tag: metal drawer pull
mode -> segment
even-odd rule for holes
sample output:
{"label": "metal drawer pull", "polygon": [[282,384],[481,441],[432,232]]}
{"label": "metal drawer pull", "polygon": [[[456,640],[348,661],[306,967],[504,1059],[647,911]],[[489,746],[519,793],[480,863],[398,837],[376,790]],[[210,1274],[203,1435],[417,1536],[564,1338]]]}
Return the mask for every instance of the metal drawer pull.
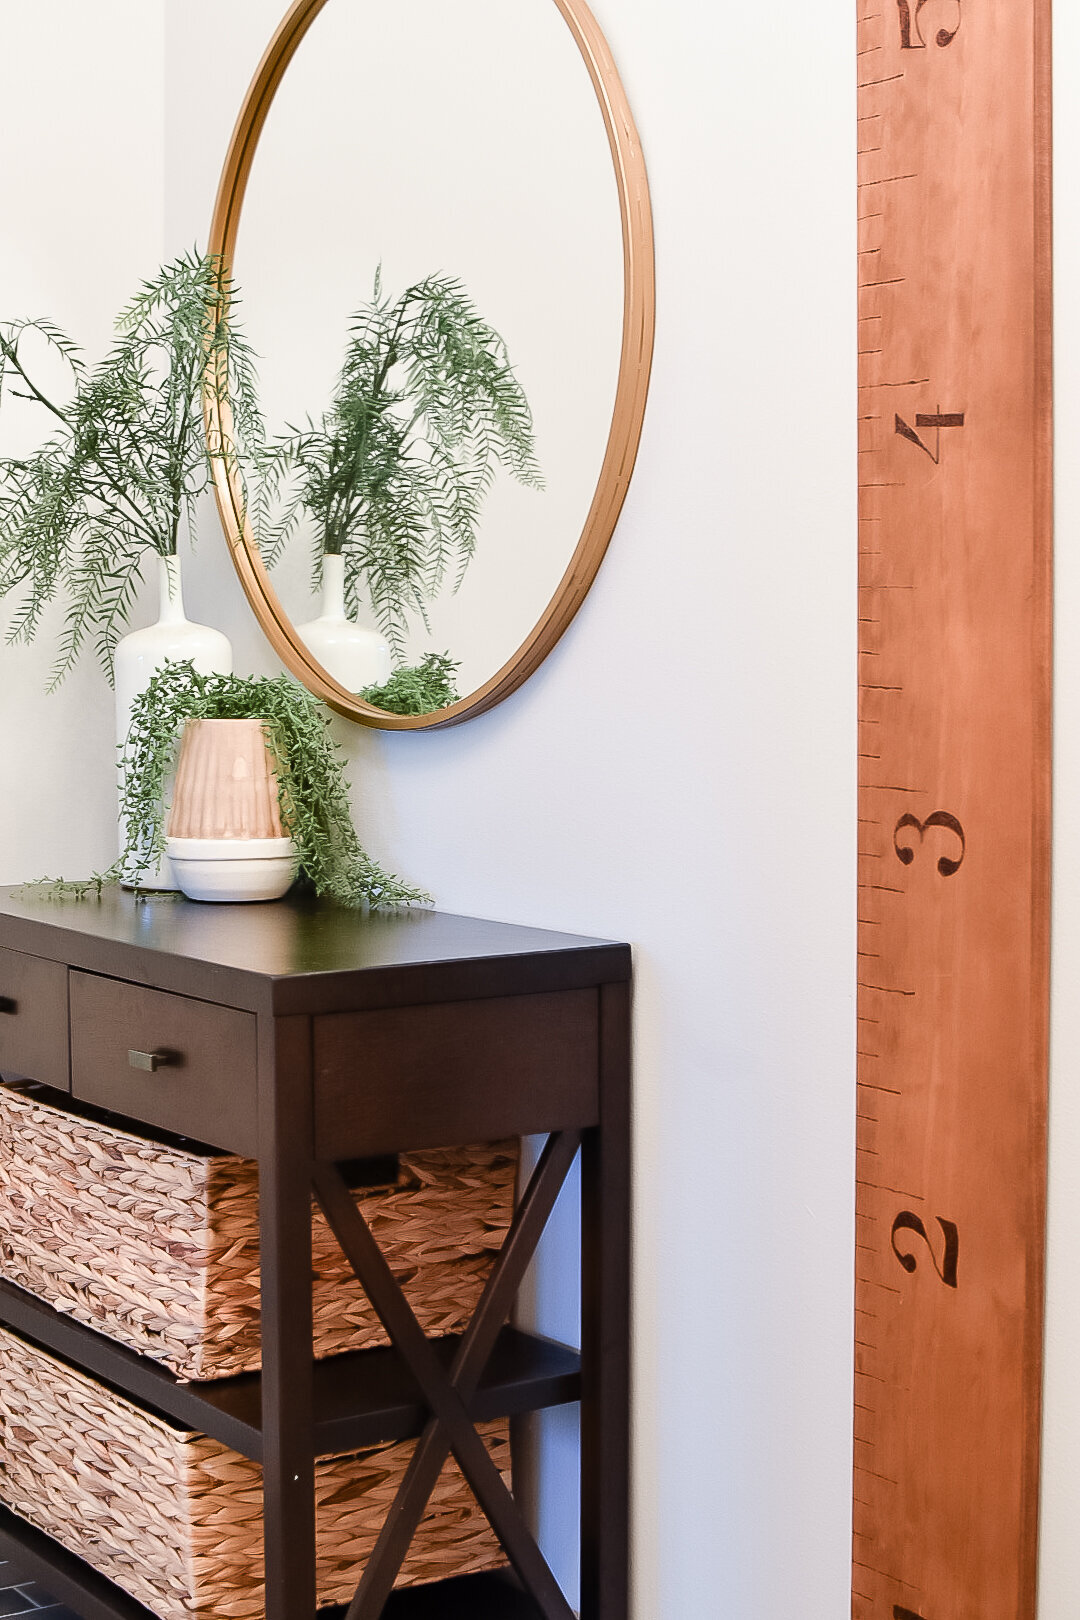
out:
{"label": "metal drawer pull", "polygon": [[129,1066],[134,1069],[151,1073],[156,1072],[159,1068],[178,1064],[178,1055],[173,1052],[161,1050],[150,1052],[134,1050],[129,1050],[128,1055]]}
{"label": "metal drawer pull", "polygon": [[17,1014],[18,1002],[13,998],[4,996],[0,996],[0,1014]]}

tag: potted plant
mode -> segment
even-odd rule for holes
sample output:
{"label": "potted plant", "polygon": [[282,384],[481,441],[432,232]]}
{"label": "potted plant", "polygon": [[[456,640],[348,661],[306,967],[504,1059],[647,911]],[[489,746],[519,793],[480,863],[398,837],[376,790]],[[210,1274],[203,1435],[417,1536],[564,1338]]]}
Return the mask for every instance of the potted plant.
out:
{"label": "potted plant", "polygon": [[[101,363],[89,369],[78,347],[48,320],[17,320],[0,327],[0,404],[6,394],[32,402],[51,420],[52,432],[33,454],[0,457],[0,595],[23,589],[8,632],[9,641],[32,641],[48,605],[60,594],[67,599],[66,618],[54,671],[54,684],[63,678],[89,640],[117,689],[118,741],[123,742],[134,692],[166,658],[189,658],[204,671],[231,669],[231,648],[220,632],[187,622],[183,610],[178,544],[183,523],[193,530],[196,500],[210,484],[211,469],[203,423],[203,389],[228,390],[238,440],[254,447],[262,434],[251,353],[233,321],[236,292],[217,259],[189,252],[145,282],[117,320],[117,341]],[[157,558],[161,614],[159,624],[118,648],[149,555]],[[59,354],[72,375],[73,393],[61,404],[40,385],[39,366],[26,353],[38,339]],[[221,442],[210,453],[233,458],[238,447]]]}
{"label": "potted plant", "polygon": [[[261,724],[276,780],[278,830],[294,845],[289,868],[315,893],[344,906],[383,909],[430,901],[428,894],[387,873],[363,851],[352,820],[341,754],[330,733],[328,712],[312,695],[287,676],[261,678],[201,673],[190,662],[170,663],[154,674],[135,701],[123,758],[122,817],[127,839],[116,866],[86,882],[47,881],[58,895],[78,897],[120,880],[136,885],[153,872],[169,846],[164,798],[187,722],[257,720]],[[204,859],[229,860],[229,850],[199,852]],[[214,898],[251,898],[251,893],[235,895],[219,891]],[[242,831],[237,843],[251,843]],[[264,842],[277,845],[279,839],[271,835]],[[280,850],[266,852],[279,860]]]}
{"label": "potted plant", "polygon": [[[30,401],[52,421],[52,432],[32,455],[0,457],[0,595],[23,589],[8,631],[8,641],[33,641],[47,606],[60,594],[68,604],[52,685],[59,683],[89,640],[115,687],[117,744],[123,747],[136,694],[165,662],[189,660],[203,673],[231,671],[232,647],[221,631],[186,619],[178,551],[182,526],[193,532],[196,501],[211,481],[211,455],[235,459],[241,443],[253,449],[262,438],[252,354],[233,321],[236,291],[217,258],[189,252],[146,281],[117,320],[117,341],[101,363],[89,369],[76,345],[48,320],[17,320],[0,328],[0,393]],[[158,622],[121,638],[149,556],[157,558]],[[219,390],[231,399],[237,441],[209,445],[203,427],[203,390]],[[60,404],[39,382],[42,355],[27,357],[37,339],[60,355],[72,377],[71,398]],[[175,886],[166,865],[153,878],[162,889]]]}
{"label": "potted plant", "polygon": [[[481,318],[458,280],[435,274],[409,287],[394,301],[384,294],[377,274],[372,299],[351,318],[345,355],[331,404],[318,420],[280,436],[261,457],[262,483],[256,501],[255,530],[265,562],[273,566],[304,513],[314,522],[314,585],[322,589],[321,617],[297,627],[299,635],[328,671],[353,692],[387,683],[393,662],[403,663],[410,614],[427,624],[427,605],[452,571],[456,590],[475,550],[480,509],[499,465],[526,486],[541,487],[530,408],[499,334]],[[354,623],[365,600],[381,635]]]}

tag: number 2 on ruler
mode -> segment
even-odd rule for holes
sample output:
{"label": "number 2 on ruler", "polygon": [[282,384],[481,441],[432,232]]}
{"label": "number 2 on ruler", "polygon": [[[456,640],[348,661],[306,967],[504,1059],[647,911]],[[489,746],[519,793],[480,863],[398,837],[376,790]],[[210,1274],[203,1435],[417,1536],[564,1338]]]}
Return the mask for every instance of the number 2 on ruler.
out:
{"label": "number 2 on ruler", "polygon": [[[914,15],[911,9],[910,0],[897,0],[902,49],[926,49],[927,42],[922,36],[919,24],[919,15],[929,0],[915,0]],[[955,27],[951,31],[940,27],[935,37],[935,41],[938,46],[944,48],[950,46],[960,29],[961,21],[959,14],[962,0],[955,0],[958,14]]]}
{"label": "number 2 on ruler", "polygon": [[905,1230],[913,1232],[925,1242],[935,1269],[944,1284],[954,1289],[958,1287],[957,1268],[959,1247],[958,1232],[956,1224],[940,1216],[936,1217],[944,1239],[944,1250],[940,1265],[934,1252],[934,1248],[922,1219],[913,1212],[905,1210],[898,1214],[892,1224],[891,1241],[894,1254],[907,1273],[914,1273],[918,1267],[915,1256],[906,1250],[902,1252],[897,1244],[897,1233]]}

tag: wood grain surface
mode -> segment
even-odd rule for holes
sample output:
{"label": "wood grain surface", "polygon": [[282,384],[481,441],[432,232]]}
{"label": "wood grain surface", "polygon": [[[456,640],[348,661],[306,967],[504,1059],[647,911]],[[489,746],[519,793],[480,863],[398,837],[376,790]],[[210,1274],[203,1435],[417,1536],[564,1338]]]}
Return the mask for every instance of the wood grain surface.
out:
{"label": "wood grain surface", "polygon": [[[256,1018],[246,1012],[74,970],[69,976],[72,1094],[88,1103],[198,1141],[206,1141],[251,1158],[258,1154],[256,1071]],[[156,1056],[161,1064],[151,1072],[132,1061],[137,1055]]]}
{"label": "wood grain surface", "polygon": [[466,1139],[487,1140],[540,1133],[560,1126],[589,1127],[598,1120],[597,1053],[599,1008],[596,990],[583,990],[344,1013],[314,1019],[315,1156],[331,1161],[398,1151],[406,1147],[436,1147]]}
{"label": "wood grain surface", "polygon": [[363,914],[320,901],[296,891],[285,899],[266,905],[203,904],[174,896],[144,900],[110,887],[97,899],[63,903],[23,888],[0,888],[0,948],[242,1009],[283,1014],[318,1013],[579,988],[630,978],[631,954],[628,944],[421,909]]}
{"label": "wood grain surface", "polygon": [[1043,1273],[1049,924],[1051,438],[1049,174],[1049,0],[859,0],[860,758],[859,1057],[853,1611],[854,1620],[1034,1620]]}
{"label": "wood grain surface", "polygon": [[68,989],[66,968],[60,964],[0,947],[0,1070],[19,1075],[28,1075],[63,1090],[69,1089]]}

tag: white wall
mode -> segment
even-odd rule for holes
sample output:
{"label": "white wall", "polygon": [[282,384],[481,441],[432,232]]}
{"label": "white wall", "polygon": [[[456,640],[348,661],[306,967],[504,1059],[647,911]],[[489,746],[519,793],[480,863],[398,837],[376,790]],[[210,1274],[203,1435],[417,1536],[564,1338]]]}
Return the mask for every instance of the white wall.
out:
{"label": "white wall", "polygon": [[[161,77],[163,69],[163,9],[144,0],[56,0],[28,6],[5,0],[0,7],[0,46],[6,66],[0,104],[0,152],[4,153],[0,214],[0,322],[23,315],[49,315],[96,356],[110,343],[112,317],[161,258],[163,140]],[[107,684],[89,656],[55,695],[45,695],[62,612],[56,611],[35,646],[0,649],[0,883],[66,870],[67,876],[102,868],[115,858],[112,699]],[[11,449],[14,435],[37,433],[33,409],[16,401],[4,407],[1,444]],[[13,604],[0,601],[0,637],[6,633]]]}
{"label": "white wall", "polygon": [[[707,8],[690,0],[610,0],[598,10],[635,107],[652,182],[658,241],[659,322],[655,372],[639,466],[612,549],[582,614],[538,676],[497,711],[448,734],[395,736],[341,727],[353,767],[359,826],[375,853],[431,888],[444,908],[631,939],[637,947],[636,1481],[637,1620],[834,1620],[849,1606],[854,914],[854,116],[850,18],[846,7]],[[280,0],[172,0],[167,13],[167,249],[204,236],[226,139],[249,74],[280,13]],[[266,661],[222,555],[206,545],[191,593],[238,642],[238,668]]]}
{"label": "white wall", "polygon": [[[848,7],[707,8],[690,0],[606,0],[599,9],[641,124],[656,211],[660,305],[656,374],[638,472],[611,552],[584,612],[540,675],[492,716],[440,737],[388,737],[340,728],[354,766],[358,818],[376,853],[432,887],[445,907],[632,938],[638,947],[636,1452],[638,1620],[834,1620],[847,1610],[852,1132],[853,698],[853,81]],[[20,64],[0,99],[7,208],[0,219],[0,314],[45,308],[78,331],[99,334],[139,268],[161,258],[161,23],[164,7],[141,0],[50,0],[28,7],[1,0],[4,55]],[[1072,448],[1080,434],[1080,219],[1073,154],[1080,150],[1080,15],[1058,6],[1055,22],[1057,157],[1057,693],[1053,1065],[1041,1620],[1072,1620],[1080,1608],[1080,1378],[1080,1179],[1080,905],[1080,654],[1072,627],[1080,611],[1080,466]],[[111,853],[110,697],[92,669],[45,699],[49,647],[0,652],[0,880],[103,861]],[[167,252],[204,239],[218,166],[247,76],[284,0],[173,0],[168,9]],[[272,667],[208,523],[188,605],[231,632],[241,667]]]}
{"label": "white wall", "polygon": [[[848,7],[707,7],[692,0],[602,0],[598,10],[635,107],[651,177],[658,238],[659,327],[653,386],[638,470],[613,546],[583,612],[538,676],[497,711],[450,734],[395,736],[339,727],[353,766],[358,821],[375,854],[433,889],[444,908],[631,939],[637,947],[635,1450],[637,1620],[834,1620],[848,1609],[853,1133],[855,545],[854,534],[854,75]],[[26,212],[6,217],[0,263],[33,242],[55,313],[82,330],[99,325],[126,293],[130,269],[205,238],[218,168],[245,83],[285,0],[170,0],[166,21],[165,221],[160,233],[160,7],[145,0],[50,0],[29,9],[1,0],[4,51],[23,28],[24,107],[4,93],[5,149],[26,162]],[[48,701],[36,696],[49,651],[1,653],[0,859],[9,878],[107,860],[112,839],[109,695],[90,671]],[[228,630],[241,668],[272,667],[209,522],[187,588],[188,611]],[[52,151],[55,181],[36,168],[35,142]],[[71,227],[67,243],[54,238],[57,208]],[[57,82],[49,52],[71,64]]]}
{"label": "white wall", "polygon": [[1080,283],[1080,200],[1077,195],[1077,155],[1080,151],[1080,113],[1075,88],[1080,79],[1080,13],[1059,5],[1054,17],[1055,225],[1055,617],[1054,882],[1051,1023],[1050,1164],[1039,1620],[1071,1620],[1080,1610],[1080,1558],[1077,1553],[1080,1500],[1080,1284],[1076,1258],[1080,1248],[1080,795],[1080,577],[1080,470],[1075,449],[1080,433],[1080,317],[1075,289]]}

